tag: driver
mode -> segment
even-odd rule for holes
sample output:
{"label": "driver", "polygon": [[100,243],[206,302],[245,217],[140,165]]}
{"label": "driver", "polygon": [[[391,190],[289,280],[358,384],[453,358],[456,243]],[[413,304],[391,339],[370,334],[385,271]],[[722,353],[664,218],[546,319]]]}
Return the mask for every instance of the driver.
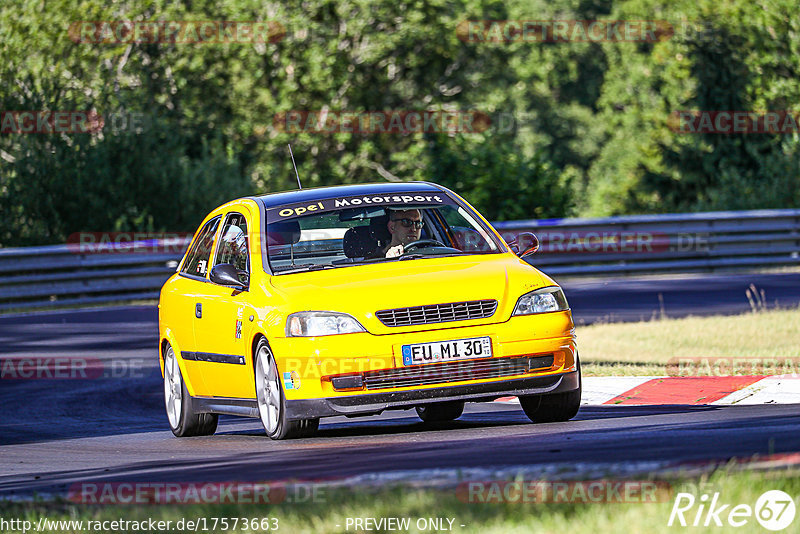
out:
{"label": "driver", "polygon": [[420,239],[421,234],[421,230],[424,225],[419,209],[409,209],[407,210],[388,210],[389,218],[387,226],[392,238],[389,244],[376,250],[371,257],[381,257],[392,258],[400,256],[404,253],[404,246]]}

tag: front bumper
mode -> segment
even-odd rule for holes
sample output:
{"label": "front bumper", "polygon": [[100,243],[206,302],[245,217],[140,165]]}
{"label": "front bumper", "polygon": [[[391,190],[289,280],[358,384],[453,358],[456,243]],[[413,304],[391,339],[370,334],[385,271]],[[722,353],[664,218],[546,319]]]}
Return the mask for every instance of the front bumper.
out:
{"label": "front bumper", "polygon": [[578,370],[565,373],[508,380],[411,390],[404,390],[386,393],[364,394],[313,399],[286,400],[287,417],[291,420],[296,420],[334,416],[350,416],[380,414],[383,410],[410,408],[424,403],[451,401],[487,401],[506,396],[536,395],[560,393],[577,390],[580,386],[580,375]]}
{"label": "front bumper", "polygon": [[[555,376],[575,369],[574,355],[577,350],[575,342],[571,312],[564,311],[538,315],[514,317],[505,322],[471,326],[451,325],[433,325],[429,330],[382,335],[363,333],[313,338],[271,338],[270,343],[279,369],[284,377],[286,373],[293,377],[289,387],[285,387],[284,393],[288,402],[321,399],[343,399],[355,396],[371,397],[384,393],[392,400],[400,393],[457,386],[469,386],[492,382],[503,383],[513,380],[545,376]],[[407,369],[403,364],[402,346],[412,344],[490,336],[492,345],[492,360],[553,355],[556,364],[550,369],[504,377],[500,375],[491,377],[443,376],[439,383],[424,382],[376,389],[366,388],[360,393],[334,388],[330,380],[332,376]],[[424,368],[434,375],[442,364],[424,364]],[[463,360],[465,368],[474,365],[472,360]],[[336,401],[337,407],[343,403]]]}

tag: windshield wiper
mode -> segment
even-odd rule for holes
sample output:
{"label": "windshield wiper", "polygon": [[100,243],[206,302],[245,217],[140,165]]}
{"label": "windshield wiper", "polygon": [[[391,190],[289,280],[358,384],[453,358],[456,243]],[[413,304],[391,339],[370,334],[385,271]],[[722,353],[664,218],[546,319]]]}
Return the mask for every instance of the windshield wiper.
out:
{"label": "windshield wiper", "polygon": [[367,258],[360,260],[342,264],[346,266],[351,265],[360,265],[373,264],[393,260],[397,258],[375,257],[377,258]]}
{"label": "windshield wiper", "polygon": [[337,267],[343,266],[373,264],[377,263],[401,260],[413,260],[427,258],[435,258],[459,256],[464,255],[469,253],[462,251],[456,251],[456,252],[444,254],[431,254],[411,253],[390,258],[382,257],[364,259],[350,263],[346,263],[341,265],[337,265]]}
{"label": "windshield wiper", "polygon": [[322,270],[330,268],[336,268],[336,265],[328,264],[307,264],[299,266],[290,269],[277,271],[276,275],[277,274],[291,273],[296,272],[313,271]]}

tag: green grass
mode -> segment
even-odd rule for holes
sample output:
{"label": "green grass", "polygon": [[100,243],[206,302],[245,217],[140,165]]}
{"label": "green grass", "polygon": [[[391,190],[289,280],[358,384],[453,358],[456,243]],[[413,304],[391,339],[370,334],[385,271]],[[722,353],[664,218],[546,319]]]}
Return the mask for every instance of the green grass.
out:
{"label": "green grass", "polygon": [[[753,368],[753,359],[758,359],[769,372],[771,361],[782,359],[781,363],[772,367],[791,370],[791,364],[800,373],[800,309],[756,312],[732,316],[693,317],[677,319],[667,319],[644,322],[601,324],[578,327],[577,332],[583,372],[586,376],[655,375],[670,375],[667,365],[670,360],[693,358],[708,359],[712,358],[747,359],[741,370],[729,374],[750,374],[747,370]],[[694,374],[715,374],[715,370],[699,364]]]}
{"label": "green grass", "polygon": [[[667,525],[676,494],[681,491],[691,493],[698,499],[703,494],[720,493],[719,503],[754,505],[764,491],[778,489],[785,491],[797,501],[800,490],[800,473],[781,471],[764,472],[742,471],[726,468],[708,477],[665,480],[669,485],[656,502],[600,503],[507,502],[503,503],[467,502],[466,494],[453,490],[432,490],[397,487],[384,489],[328,489],[319,495],[322,501],[313,504],[239,505],[190,505],[88,506],[62,502],[0,503],[0,516],[7,520],[11,518],[27,519],[35,523],[42,515],[51,520],[141,520],[150,518],[176,522],[180,519],[225,517],[278,518],[279,532],[320,534],[363,531],[346,527],[348,518],[411,517],[412,528],[408,532],[419,532],[413,525],[420,518],[454,518],[454,532],[489,534],[538,533],[596,534],[609,532],[640,533],[683,531],[682,527]],[[753,517],[749,523],[735,532],[765,532]],[[690,532],[727,532],[731,526],[720,528],[689,528]],[[684,515],[691,523],[697,510],[696,506]],[[82,532],[74,528],[61,530],[46,530],[42,532]],[[255,532],[249,529],[237,529],[236,532]],[[791,527],[800,524],[798,516]]]}

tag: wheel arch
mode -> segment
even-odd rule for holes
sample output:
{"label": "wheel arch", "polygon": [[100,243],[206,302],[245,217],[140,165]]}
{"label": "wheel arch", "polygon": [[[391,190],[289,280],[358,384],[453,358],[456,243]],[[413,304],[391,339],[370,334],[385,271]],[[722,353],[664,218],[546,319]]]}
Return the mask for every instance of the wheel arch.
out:
{"label": "wheel arch", "polygon": [[190,395],[194,396],[196,395],[195,390],[186,367],[186,363],[181,356],[181,349],[171,329],[167,328],[164,332],[161,340],[159,344],[159,362],[162,378],[164,378],[164,362],[166,347],[167,343],[170,345],[175,353],[176,359],[188,391]]}
{"label": "wheel arch", "polygon": [[261,332],[257,332],[254,336],[251,345],[250,356],[253,372],[255,369],[255,364],[256,354],[257,348],[261,339],[264,339],[269,347],[269,342],[266,335]]}
{"label": "wheel arch", "polygon": [[172,343],[165,337],[161,339],[159,346],[159,365],[162,377],[163,379],[164,377],[165,353],[167,345]]}

